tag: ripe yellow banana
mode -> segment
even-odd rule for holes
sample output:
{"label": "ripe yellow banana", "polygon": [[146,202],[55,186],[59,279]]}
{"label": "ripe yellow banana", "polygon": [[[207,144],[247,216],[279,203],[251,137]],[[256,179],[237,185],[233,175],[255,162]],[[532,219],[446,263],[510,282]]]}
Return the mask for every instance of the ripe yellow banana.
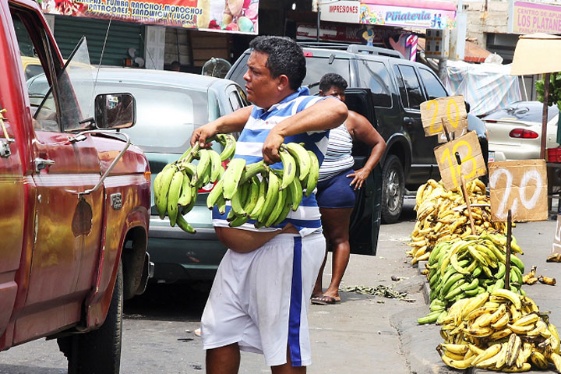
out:
{"label": "ripe yellow banana", "polygon": [[234,158],[230,160],[230,161],[223,175],[222,180],[224,178],[223,195],[226,200],[230,200],[238,188],[240,180],[244,171],[246,163],[246,160],[242,158]]}
{"label": "ripe yellow banana", "polygon": [[545,356],[540,352],[536,349],[533,349],[530,358],[531,363],[533,364],[539,369],[543,370],[548,368],[549,364]]}
{"label": "ripe yellow banana", "polygon": [[473,366],[478,367],[479,364],[495,357],[498,354],[502,347],[501,344],[496,344],[492,345],[487,348],[482,352],[476,356],[474,358],[471,363]]}
{"label": "ripe yellow banana", "polygon": [[517,310],[520,310],[522,306],[520,297],[521,295],[515,293],[509,290],[503,289],[496,289],[492,291],[491,295],[497,297],[501,297],[505,299],[508,299],[514,306]]}
{"label": "ripe yellow banana", "polygon": [[522,341],[518,335],[516,334],[512,334],[509,338],[506,355],[506,359],[505,364],[508,367],[512,366],[515,362],[519,354],[522,347]]}
{"label": "ripe yellow banana", "polygon": [[550,285],[555,285],[556,283],[556,279],[551,277],[543,276],[539,276],[538,279],[540,283]]}

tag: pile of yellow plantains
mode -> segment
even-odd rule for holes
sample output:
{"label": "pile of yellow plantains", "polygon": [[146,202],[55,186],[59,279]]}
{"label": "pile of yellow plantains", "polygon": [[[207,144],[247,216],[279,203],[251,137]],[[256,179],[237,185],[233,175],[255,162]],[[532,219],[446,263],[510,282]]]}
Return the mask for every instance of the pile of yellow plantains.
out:
{"label": "pile of yellow plantains", "polygon": [[[223,215],[229,209],[227,218],[231,227],[237,227],[252,219],[255,227],[268,227],[279,223],[285,219],[291,209],[296,211],[303,197],[311,194],[316,186],[319,174],[319,163],[315,154],[297,143],[282,144],[279,150],[282,166],[279,170],[267,165],[262,161],[250,164],[241,158],[232,158],[235,152],[236,140],[232,135],[217,134],[214,139],[221,143],[224,148],[220,154],[211,148],[200,148],[198,144],[189,149],[176,161],[166,165],[156,177],[153,184],[155,205],[159,215],[163,219],[168,216],[171,227],[177,225],[186,232],[195,233],[194,229],[184,217],[195,205],[199,189],[209,184],[215,184],[205,200],[209,210],[216,206]],[[224,161],[229,161],[226,169],[222,166]]]}
{"label": "pile of yellow plantains", "polygon": [[532,298],[505,289],[497,288],[490,292],[484,292],[471,298],[460,299],[449,308],[447,316],[443,318],[440,333],[444,341],[436,347],[445,365],[458,369],[466,369],[471,367],[504,372],[523,372],[533,369],[547,369],[550,362],[554,364],[557,371],[561,373],[560,339],[556,327],[549,322],[547,314],[541,313]]}
{"label": "pile of yellow plantains", "polygon": [[439,241],[448,241],[470,235],[478,235],[484,231],[492,231],[505,232],[506,226],[504,222],[492,222],[489,201],[484,183],[477,178],[465,184],[471,208],[471,215],[474,222],[475,233],[472,230],[468,211],[462,192],[447,190],[442,183],[432,179],[417,189],[415,209],[417,213],[417,218],[409,244],[413,248],[406,254],[412,258],[411,263],[415,264],[428,259],[430,252]]}
{"label": "pile of yellow plantains", "polygon": [[[487,292],[491,292],[495,289],[505,289],[506,263],[506,238],[503,234],[483,232],[480,236],[471,235],[464,238],[445,242],[439,242],[431,252],[426,267],[430,290],[430,310],[427,315],[418,319],[419,324],[435,323],[439,324],[447,314],[447,309],[457,300],[468,298]],[[515,254],[522,254],[522,250],[512,237],[511,248],[509,277],[510,291],[525,293],[520,289],[523,283],[524,263]]]}

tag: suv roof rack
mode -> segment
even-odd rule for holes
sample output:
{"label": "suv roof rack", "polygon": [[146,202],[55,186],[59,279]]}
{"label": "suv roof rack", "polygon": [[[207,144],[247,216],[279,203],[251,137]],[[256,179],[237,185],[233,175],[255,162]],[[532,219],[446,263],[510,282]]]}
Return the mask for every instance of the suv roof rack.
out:
{"label": "suv roof rack", "polygon": [[357,44],[352,44],[348,46],[347,51],[353,53],[361,53],[375,55],[385,56],[390,57],[399,58],[403,59],[404,57],[399,51],[391,49],[377,47],[361,45]]}
{"label": "suv roof rack", "polygon": [[350,45],[349,43],[326,42],[309,41],[298,41],[297,44],[302,47],[310,47],[321,48],[334,49],[347,50]]}
{"label": "suv roof rack", "polygon": [[361,53],[366,54],[383,56],[404,59],[404,56],[398,51],[391,49],[381,47],[369,46],[358,44],[341,43],[333,42],[304,41],[303,41],[299,41],[298,44],[302,47],[310,47],[332,49],[336,49],[346,51],[352,53]]}

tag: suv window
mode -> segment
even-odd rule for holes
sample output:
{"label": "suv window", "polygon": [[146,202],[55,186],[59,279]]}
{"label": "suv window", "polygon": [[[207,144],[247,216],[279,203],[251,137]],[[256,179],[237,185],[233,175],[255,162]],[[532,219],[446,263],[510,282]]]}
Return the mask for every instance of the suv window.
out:
{"label": "suv window", "polygon": [[350,60],[330,57],[323,57],[315,56],[311,57],[306,56],[306,76],[302,85],[308,85],[312,93],[315,94],[319,91],[319,82],[322,76],[327,73],[336,73],[340,75],[348,82],[350,82]]}
{"label": "suv window", "polygon": [[366,60],[359,60],[358,68],[359,72],[359,87],[366,87],[371,89],[375,105],[381,107],[392,107],[392,101],[391,92],[389,86],[391,79],[388,71],[382,62]]}
{"label": "suv window", "polygon": [[420,104],[426,100],[421,90],[421,86],[415,71],[414,67],[405,65],[394,65],[397,80],[398,79],[400,93],[402,102],[405,108],[412,109],[420,109]]}
{"label": "suv window", "polygon": [[419,74],[424,85],[428,96],[428,100],[436,99],[437,98],[444,97],[448,96],[446,90],[441,83],[434,73],[427,69],[419,68]]}

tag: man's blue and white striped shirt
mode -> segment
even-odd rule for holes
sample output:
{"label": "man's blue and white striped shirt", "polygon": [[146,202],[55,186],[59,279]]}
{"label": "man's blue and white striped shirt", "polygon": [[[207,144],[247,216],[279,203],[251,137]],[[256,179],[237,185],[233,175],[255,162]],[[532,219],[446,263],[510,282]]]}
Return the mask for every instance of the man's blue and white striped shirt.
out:
{"label": "man's blue and white striped shirt", "polygon": [[[255,163],[263,159],[262,150],[264,141],[272,128],[285,119],[324,99],[317,96],[310,96],[308,88],[300,88],[298,91],[288,96],[279,103],[272,106],[267,110],[254,106],[250,117],[241,133],[236,145],[236,150],[234,158],[244,158],[247,164]],[[237,228],[254,231],[272,231],[280,229],[288,223],[292,223],[299,231],[302,237],[314,232],[321,232],[321,225],[320,214],[314,192],[308,197],[304,197],[297,211],[290,211],[286,219],[278,226],[257,229],[254,225],[255,221],[251,220]],[[285,138],[285,143],[293,142],[304,143],[305,148],[315,153],[320,163],[322,162],[327,148],[329,131],[321,131],[317,132],[308,132]],[[228,202],[225,215],[221,215],[215,206],[213,210],[213,225],[220,227],[228,227],[227,217],[230,207]],[[276,169],[282,169],[282,163],[279,162],[270,166]]]}

